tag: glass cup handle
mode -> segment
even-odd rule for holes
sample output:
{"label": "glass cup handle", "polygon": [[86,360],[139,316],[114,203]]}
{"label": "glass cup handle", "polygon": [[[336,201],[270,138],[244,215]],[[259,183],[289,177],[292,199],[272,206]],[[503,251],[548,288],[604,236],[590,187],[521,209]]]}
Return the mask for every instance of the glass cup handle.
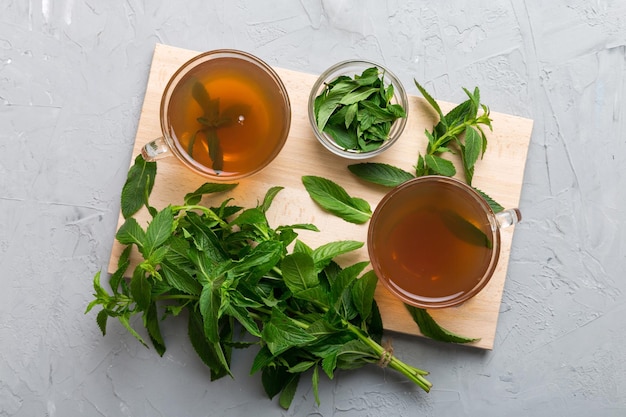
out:
{"label": "glass cup handle", "polygon": [[506,228],[514,225],[520,222],[522,218],[521,211],[517,208],[510,209],[504,210],[495,214],[496,219],[500,228]]}
{"label": "glass cup handle", "polygon": [[146,161],[151,162],[158,160],[171,155],[170,149],[167,143],[163,137],[160,137],[148,143],[142,148],[141,153],[142,156]]}

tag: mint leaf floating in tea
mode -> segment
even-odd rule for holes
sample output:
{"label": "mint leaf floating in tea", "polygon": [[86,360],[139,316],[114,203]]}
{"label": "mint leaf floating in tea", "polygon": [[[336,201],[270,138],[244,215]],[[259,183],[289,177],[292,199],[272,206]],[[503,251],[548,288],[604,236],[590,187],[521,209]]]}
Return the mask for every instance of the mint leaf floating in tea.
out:
{"label": "mint leaf floating in tea", "polygon": [[302,181],[311,198],[325,210],[341,218],[346,221],[357,224],[362,224],[367,222],[371,216],[372,212],[369,204],[366,200],[356,197],[351,197],[343,187],[328,179],[316,176],[303,176]]}
{"label": "mint leaf floating in tea", "polygon": [[452,234],[462,241],[472,245],[484,247],[491,249],[493,248],[493,244],[490,238],[478,227],[453,210],[445,210],[440,213],[443,223]]}
{"label": "mint leaf floating in tea", "polygon": [[476,342],[480,340],[480,338],[471,338],[456,334],[440,326],[425,309],[420,308],[405,304],[406,308],[424,336],[443,342],[456,343],[462,344]]}
{"label": "mint leaf floating in tea", "polygon": [[329,135],[338,146],[344,149],[359,152],[367,152],[377,149],[388,139],[392,124],[396,119],[408,117],[406,111],[400,104],[391,104],[394,93],[394,85],[385,86],[384,73],[374,66],[365,70],[360,74],[355,74],[353,78],[343,75],[331,81],[316,98],[314,104],[314,113],[318,130]]}
{"label": "mint leaf floating in tea", "polygon": [[224,157],[222,147],[218,133],[219,128],[229,126],[236,122],[240,122],[249,111],[249,106],[238,104],[232,105],[220,112],[220,98],[211,98],[209,93],[201,82],[195,81],[192,86],[192,96],[201,108],[204,114],[196,119],[203,126],[192,135],[187,148],[187,152],[193,159],[194,148],[199,134],[206,139],[206,148],[212,163],[212,169],[218,172],[223,171]]}
{"label": "mint leaf floating in tea", "polygon": [[[368,364],[378,364],[398,371],[424,390],[429,391],[432,385],[424,376],[429,373],[400,361],[389,348],[381,346],[382,322],[374,296],[378,278],[371,271],[362,273],[368,262],[342,267],[335,261],[336,257],[360,248],[364,243],[352,241],[331,242],[314,249],[297,239],[297,230],[318,230],[313,224],[271,226],[265,216],[282,187],[271,187],[256,207],[244,208],[233,205],[231,197],[205,206],[201,199],[214,200],[215,194],[232,189],[236,184],[208,184],[186,194],[183,205],[169,205],[156,213],[145,229],[130,215],[115,237],[126,246],[119,258],[117,269],[109,280],[111,292],[102,286],[100,271],[93,278],[94,299],[87,307],[87,312],[100,305],[96,322],[104,336],[110,318],[114,318],[146,347],[150,341],[158,354],[163,355],[166,348],[160,329],[161,321],[186,314],[189,341],[201,360],[210,368],[212,380],[231,375],[232,350],[254,345],[259,348],[252,365],[251,373],[261,372],[262,384],[269,397],[278,396],[280,407],[288,408],[293,400],[301,375],[311,370],[314,398],[319,401],[320,373],[332,378],[339,369],[355,369]],[[152,171],[143,169],[139,159],[133,171],[133,183],[149,184]],[[147,329],[147,339],[134,329],[137,324]],[[137,265],[131,268],[131,252],[139,257]],[[151,188],[140,186],[143,191],[149,196]],[[127,192],[122,199],[132,198]],[[145,206],[149,199],[142,199]]]}

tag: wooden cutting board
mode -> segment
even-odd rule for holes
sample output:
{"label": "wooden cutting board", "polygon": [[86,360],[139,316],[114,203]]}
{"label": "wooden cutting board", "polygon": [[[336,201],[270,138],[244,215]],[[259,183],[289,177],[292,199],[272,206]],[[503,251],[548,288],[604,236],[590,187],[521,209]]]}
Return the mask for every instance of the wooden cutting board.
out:
{"label": "wooden cutting board", "polygon": [[[319,144],[313,134],[308,121],[307,104],[309,93],[317,75],[275,68],[287,88],[292,107],[292,122],[289,137],[281,153],[264,171],[250,178],[239,181],[239,186],[227,195],[239,206],[253,207],[262,199],[267,189],[273,186],[283,186],[268,214],[269,223],[274,227],[282,224],[313,223],[320,229],[319,233],[301,231],[299,238],[313,248],[331,241],[348,239],[366,242],[367,225],[353,225],[323,211],[310,199],[301,182],[302,175],[316,175],[328,178],[343,186],[350,195],[367,199],[374,209],[388,189],[363,182],[350,173],[345,166],[356,162],[344,160],[333,155]],[[527,153],[533,120],[492,112],[493,130],[488,136],[489,146],[484,158],[477,163],[473,185],[481,189],[507,208],[518,207]],[[502,231],[502,250],[498,267],[490,283],[473,299],[458,307],[429,311],[439,324],[454,332],[481,339],[473,346],[492,350],[509,258],[514,227]],[[144,144],[160,136],[159,111],[161,95],[167,82],[176,69],[199,52],[156,44],[131,160],[139,153]],[[427,142],[424,130],[431,129],[437,120],[436,115],[421,97],[409,96],[409,114],[406,128],[401,138],[390,150],[368,161],[388,163],[411,172],[419,152],[424,152]],[[156,182],[151,197],[151,204],[159,209],[171,204],[182,203],[184,194],[194,190],[207,180],[192,173],[173,157],[158,161]],[[420,335],[419,330],[401,303],[379,284],[376,294],[385,329],[408,334]],[[367,250],[365,246],[359,251],[339,258],[339,263],[345,265],[368,259]],[[114,272],[123,247],[115,240],[111,253],[109,272]],[[140,212],[138,220],[144,227],[150,218],[146,212]],[[452,108],[454,104],[441,102],[444,113]],[[216,202],[221,202],[226,196],[218,194]],[[119,226],[124,222],[120,214]]]}

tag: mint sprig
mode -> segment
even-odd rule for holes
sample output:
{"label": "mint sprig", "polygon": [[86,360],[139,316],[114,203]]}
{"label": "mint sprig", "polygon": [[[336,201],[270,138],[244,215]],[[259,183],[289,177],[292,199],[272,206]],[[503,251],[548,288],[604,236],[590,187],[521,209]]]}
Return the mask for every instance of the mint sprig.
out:
{"label": "mint sprig", "polygon": [[[287,409],[294,397],[301,375],[310,371],[315,399],[319,402],[320,373],[332,379],[338,369],[355,369],[367,364],[378,363],[400,372],[427,392],[432,385],[425,377],[427,372],[404,363],[382,345],[382,323],[374,295],[377,279],[373,273],[364,271],[367,261],[341,268],[335,257],[362,247],[363,242],[339,241],[312,248],[297,238],[297,230],[318,230],[313,224],[270,226],[266,213],[282,187],[271,187],[256,207],[244,208],[233,205],[229,197],[212,205],[201,204],[203,199],[211,199],[237,185],[206,184],[186,195],[182,205],[150,210],[152,217],[145,229],[132,215],[127,216],[115,238],[126,246],[109,281],[109,290],[102,285],[100,271],[93,278],[94,298],[87,307],[86,313],[99,306],[96,322],[104,336],[109,318],[115,318],[144,346],[152,345],[161,356],[165,353],[166,344],[160,330],[160,321],[187,313],[188,336],[195,351],[211,371],[211,380],[231,375],[232,350],[255,345],[259,348],[252,366],[251,373],[261,372],[263,386],[269,397],[279,396],[279,404]],[[140,189],[143,196],[149,196],[151,179],[157,168],[138,159],[127,182],[129,189]],[[149,342],[132,325],[134,316],[140,316],[148,334]],[[131,249],[139,253],[139,264],[130,270]]]}

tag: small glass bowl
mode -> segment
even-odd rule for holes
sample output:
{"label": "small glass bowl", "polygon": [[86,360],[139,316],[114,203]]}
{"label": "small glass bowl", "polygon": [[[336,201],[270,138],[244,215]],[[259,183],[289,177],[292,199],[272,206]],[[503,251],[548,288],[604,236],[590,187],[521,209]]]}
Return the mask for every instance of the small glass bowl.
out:
{"label": "small glass bowl", "polygon": [[[403,132],[407,122],[408,116],[408,98],[404,87],[398,78],[386,68],[379,64],[364,60],[349,60],[335,64],[322,73],[313,86],[309,96],[308,109],[308,113],[310,124],[317,139],[323,146],[334,154],[349,159],[364,159],[376,156],[388,149],[397,141]],[[318,129],[317,122],[314,110],[314,105],[316,97],[321,94],[328,83],[330,83],[340,76],[347,76],[352,78],[356,75],[361,75],[364,70],[374,67],[377,67],[383,75],[383,80],[386,86],[393,85],[394,94],[391,100],[391,104],[398,104],[403,107],[407,115],[407,117],[397,119],[393,122],[388,137],[379,148],[367,152],[363,152],[352,149],[346,149],[338,145],[330,135]]]}

